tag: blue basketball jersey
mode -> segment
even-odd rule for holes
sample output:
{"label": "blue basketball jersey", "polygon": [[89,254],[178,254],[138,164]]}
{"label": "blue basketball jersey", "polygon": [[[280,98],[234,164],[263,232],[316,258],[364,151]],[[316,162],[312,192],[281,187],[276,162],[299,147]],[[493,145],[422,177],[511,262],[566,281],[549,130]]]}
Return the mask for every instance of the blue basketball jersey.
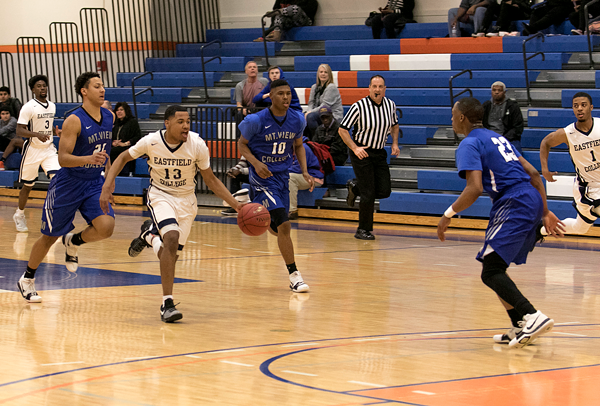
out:
{"label": "blue basketball jersey", "polygon": [[254,156],[261,162],[267,165],[268,169],[273,173],[278,172],[288,171],[292,164],[293,145],[296,139],[301,138],[306,124],[304,116],[302,113],[293,109],[289,109],[284,117],[275,118],[270,109],[265,109],[257,113],[248,115],[239,125],[239,129],[243,137],[249,141],[248,146]]}
{"label": "blue basketball jersey", "polygon": [[[96,151],[103,151],[110,155],[112,144],[112,138],[113,116],[111,112],[105,108],[101,108],[101,119],[99,123],[93,118],[81,107],[72,113],[79,118],[81,125],[81,129],[75,145],[72,154],[78,156],[86,156],[91,155]],[[106,162],[101,165],[94,165],[88,164],[79,167],[63,168],[69,175],[84,179],[93,179],[99,177],[106,166]]]}
{"label": "blue basketball jersey", "polygon": [[488,129],[479,128],[470,132],[468,136],[461,142],[456,152],[456,162],[460,177],[464,179],[466,175],[465,171],[472,170],[482,171],[482,178],[483,188],[490,196],[494,200],[512,187],[521,184],[530,182],[530,178],[519,161],[520,154],[506,138]]}

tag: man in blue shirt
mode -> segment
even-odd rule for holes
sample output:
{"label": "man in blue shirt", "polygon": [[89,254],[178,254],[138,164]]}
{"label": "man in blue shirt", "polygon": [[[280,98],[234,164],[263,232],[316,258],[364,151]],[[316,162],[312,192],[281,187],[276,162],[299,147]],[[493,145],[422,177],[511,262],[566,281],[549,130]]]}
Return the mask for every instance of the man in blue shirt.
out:
{"label": "man in blue shirt", "polygon": [[506,138],[482,127],[483,108],[480,102],[473,98],[464,98],[457,102],[452,109],[452,121],[454,132],[467,135],[456,151],[456,159],[459,176],[467,179],[467,185],[459,197],[445,212],[438,224],[438,236],[441,241],[445,241],[445,234],[453,215],[466,209],[474,203],[484,190],[488,193],[493,202],[484,245],[476,258],[483,263],[482,281],[496,293],[507,310],[513,326],[507,333],[493,336],[496,343],[508,343],[510,347],[520,348],[530,343],[540,335],[552,330],[554,321],[535,309],[506,273],[509,263],[523,264],[538,239],[542,222],[553,236],[562,236],[560,221],[547,207],[545,190],[540,176],[536,169],[522,157]]}
{"label": "man in blue shirt", "polygon": [[271,216],[271,232],[277,236],[279,249],[288,269],[291,289],[295,292],[308,292],[309,288],[296,268],[293,245],[290,234],[291,226],[288,216],[289,204],[289,170],[292,164],[292,151],[296,154],[304,178],[310,185],[310,192],[314,188],[313,177],[308,173],[302,135],[306,124],[302,112],[289,108],[292,99],[290,85],[284,80],[279,79],[272,82],[270,94],[272,104],[269,108],[247,116],[239,126],[241,134],[238,144],[241,155],[245,157],[250,164],[249,173],[252,201],[263,204],[269,211]]}

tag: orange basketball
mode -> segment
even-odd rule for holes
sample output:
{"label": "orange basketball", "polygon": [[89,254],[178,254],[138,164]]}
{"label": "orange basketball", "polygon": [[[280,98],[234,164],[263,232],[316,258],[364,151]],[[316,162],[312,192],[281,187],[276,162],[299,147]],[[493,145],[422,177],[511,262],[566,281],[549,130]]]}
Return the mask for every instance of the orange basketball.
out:
{"label": "orange basketball", "polygon": [[238,225],[243,233],[250,236],[258,236],[264,233],[269,228],[271,220],[269,212],[264,206],[258,203],[251,203],[244,205],[238,214],[237,221]]}

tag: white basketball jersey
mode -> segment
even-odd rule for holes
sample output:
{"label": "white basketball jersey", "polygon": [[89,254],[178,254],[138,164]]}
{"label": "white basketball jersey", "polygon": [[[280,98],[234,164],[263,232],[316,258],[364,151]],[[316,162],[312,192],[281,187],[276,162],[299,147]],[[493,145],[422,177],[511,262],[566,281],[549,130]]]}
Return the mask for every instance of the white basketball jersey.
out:
{"label": "white basketball jersey", "polygon": [[133,158],[137,158],[145,154],[149,157],[148,162],[151,179],[151,185],[164,192],[176,196],[180,196],[191,193],[195,193],[196,177],[198,169],[204,170],[210,168],[210,154],[205,142],[197,133],[190,131],[187,141],[173,147],[167,144],[164,136],[165,130],[161,130],[144,137],[128,150]]}
{"label": "white basketball jersey", "polygon": [[35,137],[30,137],[31,147],[43,148],[53,143],[53,132],[54,118],[56,110],[55,104],[49,101],[42,103],[34,98],[22,106],[18,120],[18,124],[29,125],[29,130],[33,132],[47,135],[50,137],[45,143]]}
{"label": "white basketball jersey", "polygon": [[593,118],[593,125],[588,135],[576,129],[575,122],[564,128],[568,141],[570,154],[575,166],[579,180],[586,183],[593,182],[600,182],[600,118]]}

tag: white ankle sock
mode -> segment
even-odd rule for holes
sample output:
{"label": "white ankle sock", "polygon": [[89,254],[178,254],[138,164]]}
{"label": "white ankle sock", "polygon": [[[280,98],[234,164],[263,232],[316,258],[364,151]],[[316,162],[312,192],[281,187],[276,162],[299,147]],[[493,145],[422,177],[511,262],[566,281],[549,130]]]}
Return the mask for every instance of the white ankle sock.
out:
{"label": "white ankle sock", "polygon": [[16,214],[20,215],[24,214],[24,210],[21,210],[17,208],[16,213]]}
{"label": "white ankle sock", "polygon": [[173,295],[164,295],[163,298],[163,305],[167,299],[169,299],[173,300]]}

